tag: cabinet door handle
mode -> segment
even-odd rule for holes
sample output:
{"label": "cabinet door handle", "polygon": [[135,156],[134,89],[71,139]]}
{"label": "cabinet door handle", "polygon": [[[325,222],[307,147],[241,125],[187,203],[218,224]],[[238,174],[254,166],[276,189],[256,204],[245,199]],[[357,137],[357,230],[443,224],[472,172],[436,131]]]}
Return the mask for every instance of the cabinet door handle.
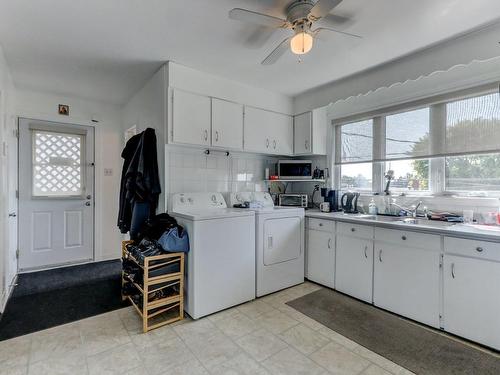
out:
{"label": "cabinet door handle", "polygon": [[477,247],[476,250],[478,252],[483,252],[484,249],[481,247]]}
{"label": "cabinet door handle", "polygon": [[402,240],[406,240],[407,238],[404,234],[402,237]]}
{"label": "cabinet door handle", "polygon": [[357,230],[355,228],[351,228],[351,232],[355,232]]}
{"label": "cabinet door handle", "polygon": [[367,251],[368,246],[366,245],[364,249],[364,255],[366,259],[368,258]]}
{"label": "cabinet door handle", "polygon": [[453,262],[451,265],[451,273],[453,280],[455,277],[455,265]]}
{"label": "cabinet door handle", "polygon": [[217,143],[219,140],[219,134],[217,130],[215,133],[215,139]]}
{"label": "cabinet door handle", "polygon": [[268,238],[268,248],[271,249],[273,248],[273,238],[274,237],[270,236]]}
{"label": "cabinet door handle", "polygon": [[305,150],[308,150],[308,140],[305,140]]}
{"label": "cabinet door handle", "polygon": [[379,261],[382,262],[382,250],[383,249],[379,250]]}
{"label": "cabinet door handle", "polygon": [[273,139],[273,148],[276,149],[276,144],[277,144],[275,139],[274,141]]}
{"label": "cabinet door handle", "polygon": [[328,249],[331,249],[331,238],[329,238],[328,241]]}
{"label": "cabinet door handle", "polygon": [[204,130],[203,133],[203,137],[206,142],[208,139],[208,130]]}
{"label": "cabinet door handle", "polygon": [[267,137],[266,142],[266,148],[269,148],[269,140]]}

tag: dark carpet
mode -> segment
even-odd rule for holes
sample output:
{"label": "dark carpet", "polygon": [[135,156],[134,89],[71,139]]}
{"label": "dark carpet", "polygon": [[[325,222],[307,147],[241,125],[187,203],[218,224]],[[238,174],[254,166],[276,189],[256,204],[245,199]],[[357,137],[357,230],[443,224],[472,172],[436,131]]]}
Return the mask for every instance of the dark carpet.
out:
{"label": "dark carpet", "polygon": [[4,340],[111,311],[128,305],[121,301],[120,293],[121,285],[121,261],[113,260],[31,273],[19,275],[17,284],[3,314],[0,317],[0,340]]}
{"label": "dark carpet", "polygon": [[311,318],[374,352],[417,374],[500,374],[500,357],[488,353],[464,344],[390,313],[334,291],[323,289],[286,303]]}

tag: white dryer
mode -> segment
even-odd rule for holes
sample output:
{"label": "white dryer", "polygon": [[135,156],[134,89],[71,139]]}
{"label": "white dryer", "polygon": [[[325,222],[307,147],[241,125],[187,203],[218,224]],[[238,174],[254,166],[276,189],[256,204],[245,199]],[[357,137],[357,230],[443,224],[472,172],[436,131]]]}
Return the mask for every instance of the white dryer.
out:
{"label": "white dryer", "polygon": [[228,208],[224,199],[220,193],[187,193],[172,195],[172,209],[170,213],[187,231],[189,236],[190,248],[187,258],[185,285],[185,311],[194,319],[255,299],[255,212]]}
{"label": "white dryer", "polygon": [[256,293],[258,297],[284,289],[304,282],[304,209],[292,207],[275,207],[271,195],[266,192],[241,192],[237,193],[230,193],[228,199],[230,206],[250,201],[255,208],[241,209],[255,212],[255,241],[256,263]]}

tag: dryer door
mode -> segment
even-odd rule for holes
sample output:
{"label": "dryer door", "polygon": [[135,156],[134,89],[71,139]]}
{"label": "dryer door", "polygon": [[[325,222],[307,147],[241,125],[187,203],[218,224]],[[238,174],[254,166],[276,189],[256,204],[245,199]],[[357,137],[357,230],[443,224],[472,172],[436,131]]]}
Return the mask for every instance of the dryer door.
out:
{"label": "dryer door", "polygon": [[268,266],[274,264],[288,261],[299,258],[301,254],[301,219],[298,217],[287,217],[283,218],[271,218],[266,220],[264,224],[264,265]]}

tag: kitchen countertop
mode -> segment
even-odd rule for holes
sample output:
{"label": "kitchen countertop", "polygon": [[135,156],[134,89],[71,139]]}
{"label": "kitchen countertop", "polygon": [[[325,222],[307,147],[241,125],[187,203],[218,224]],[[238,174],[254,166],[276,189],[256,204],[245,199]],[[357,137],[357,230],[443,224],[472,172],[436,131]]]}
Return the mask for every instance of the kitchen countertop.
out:
{"label": "kitchen countertop", "polygon": [[391,217],[380,215],[375,216],[366,214],[347,214],[340,212],[334,212],[326,213],[313,209],[305,211],[305,216],[307,217],[331,220],[360,224],[370,225],[385,228],[437,234],[468,239],[500,242],[500,227],[491,227],[471,225],[428,220],[422,219],[419,224],[404,223],[397,220],[402,220],[406,217]]}

